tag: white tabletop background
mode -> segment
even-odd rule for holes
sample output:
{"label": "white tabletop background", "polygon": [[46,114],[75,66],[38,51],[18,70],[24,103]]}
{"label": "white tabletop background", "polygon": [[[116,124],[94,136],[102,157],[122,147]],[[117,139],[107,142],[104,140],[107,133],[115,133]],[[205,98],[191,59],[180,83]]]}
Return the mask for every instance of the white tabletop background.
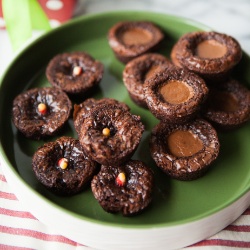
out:
{"label": "white tabletop background", "polygon": [[[93,13],[116,10],[145,10],[170,14],[181,16],[197,21],[208,26],[217,31],[228,34],[236,38],[240,43],[243,49],[250,55],[250,0],[171,0],[113,0],[86,0],[84,1],[80,1],[76,11],[75,15],[80,15],[88,13]],[[0,76],[14,56],[6,30],[0,30]],[[0,26],[2,21],[0,19]]]}

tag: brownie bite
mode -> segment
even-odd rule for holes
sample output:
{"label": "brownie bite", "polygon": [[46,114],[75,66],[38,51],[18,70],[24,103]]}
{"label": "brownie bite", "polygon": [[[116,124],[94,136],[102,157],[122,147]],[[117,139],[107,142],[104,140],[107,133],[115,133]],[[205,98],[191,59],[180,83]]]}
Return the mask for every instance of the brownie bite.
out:
{"label": "brownie bite", "polygon": [[13,102],[12,113],[12,119],[14,124],[21,133],[28,138],[36,139],[36,140],[57,134],[69,118],[72,108],[71,102],[68,97],[63,91],[58,88],[50,87],[45,87],[43,88],[34,88],[26,91],[20,94],[15,98]]}
{"label": "brownie bite", "polygon": [[92,89],[99,84],[103,76],[104,71],[104,67],[102,63],[94,59],[92,56],[85,52],[71,52],[69,53],[65,53],[59,54],[52,58],[48,65],[46,69],[46,75],[48,80],[53,86],[61,88],[64,91],[72,96],[86,94],[86,92]]}
{"label": "brownie bite", "polygon": [[146,82],[144,88],[145,94],[145,98],[147,105],[149,109],[155,117],[162,121],[170,123],[183,123],[188,121],[195,117],[195,116],[200,109],[202,103],[207,99],[208,89],[203,79],[198,76],[197,75],[182,68],[178,68],[173,66],[174,67],[168,67],[154,78]]}
{"label": "brownie bite", "polygon": [[201,119],[197,119],[188,123],[180,125],[171,125],[164,123],[160,123],[153,128],[150,140],[150,150],[152,157],[159,168],[169,176],[175,179],[184,181],[197,179],[205,173],[211,164],[217,157],[219,153],[219,148],[220,146],[216,130],[206,121]]}
{"label": "brownie bite", "polygon": [[165,68],[172,65],[168,59],[164,56],[160,54],[154,53],[147,53],[134,59],[127,63],[123,71],[123,81],[128,92],[132,100],[137,104],[142,107],[147,108],[147,106],[144,95],[144,83]]}
{"label": "brownie bite", "polygon": [[125,110],[129,111],[131,109],[124,103],[119,101],[112,98],[104,98],[100,99],[88,98],[83,102],[79,104],[75,104],[74,107],[73,117],[75,129],[79,135],[80,129],[81,127],[85,118],[89,113],[90,109],[91,110],[98,105],[105,104],[110,104],[121,107],[122,108]]}
{"label": "brownie bite", "polygon": [[171,57],[173,62],[176,66],[183,67],[201,76],[210,83],[220,81],[226,78],[230,72],[233,67],[238,64],[242,56],[242,51],[240,46],[238,42],[232,37],[228,35],[216,32],[211,32],[199,31],[197,32],[191,32],[183,35],[177,42],[174,46],[171,53]]}
{"label": "brownie bite", "polygon": [[208,120],[218,129],[223,130],[233,129],[239,127],[250,119],[250,91],[242,84],[236,80],[232,79],[225,81],[218,84],[216,86],[210,87],[210,92],[206,103],[203,108],[202,112],[204,117]]}
{"label": "brownie bite", "polygon": [[123,163],[131,157],[137,148],[139,144],[144,130],[144,126],[141,121],[140,117],[132,114],[121,107],[114,105],[102,104],[104,105],[97,105],[84,120],[79,133],[79,139],[83,147],[86,154],[99,163],[105,165],[113,165]]}
{"label": "brownie bite", "polygon": [[145,53],[155,50],[163,39],[164,35],[160,28],[151,22],[145,21],[123,21],[125,22],[120,22],[111,27],[108,34],[108,41],[110,46],[118,60],[124,63],[126,63],[136,57]]}
{"label": "brownie bite", "polygon": [[90,182],[97,170],[97,163],[87,157],[84,153],[81,145],[78,140],[65,136],[60,138],[53,142],[46,143],[37,150],[33,156],[32,163],[32,167],[36,177],[46,188],[55,193],[61,195],[72,195],[81,192]]}
{"label": "brownie bite", "polygon": [[91,187],[95,198],[96,198],[103,209],[108,212],[113,213],[121,212],[125,216],[129,216],[137,214],[145,209],[150,203],[152,199],[153,186],[154,180],[152,170],[148,167],[142,162],[137,160],[130,160],[124,164],[113,166],[102,166],[100,171],[93,179],[91,183]]}

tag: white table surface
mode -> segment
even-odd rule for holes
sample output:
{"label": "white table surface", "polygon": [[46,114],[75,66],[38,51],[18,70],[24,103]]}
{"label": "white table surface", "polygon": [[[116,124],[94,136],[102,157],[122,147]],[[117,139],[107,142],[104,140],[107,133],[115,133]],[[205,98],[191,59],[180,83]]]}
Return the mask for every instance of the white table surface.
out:
{"label": "white table surface", "polygon": [[[228,34],[236,38],[240,43],[243,49],[250,55],[250,0],[171,0],[143,0],[139,1],[129,0],[89,0],[87,1],[82,1],[76,10],[76,15],[80,15],[88,13],[93,13],[118,10],[145,10],[170,14],[181,16],[195,20],[208,26],[217,31]],[[6,30],[0,30],[0,76],[4,71],[4,70],[13,58],[15,54],[12,50]]]}

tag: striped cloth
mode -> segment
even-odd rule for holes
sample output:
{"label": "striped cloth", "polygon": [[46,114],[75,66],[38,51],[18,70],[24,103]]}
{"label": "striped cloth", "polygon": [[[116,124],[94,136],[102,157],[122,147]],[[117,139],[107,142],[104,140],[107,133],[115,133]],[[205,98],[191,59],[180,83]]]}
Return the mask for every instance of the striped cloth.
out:
{"label": "striped cloth", "polygon": [[[73,249],[76,250],[89,249],[89,248],[60,235],[39,221],[30,213],[24,209],[21,202],[16,197],[7,182],[0,166],[0,249],[3,250],[16,249],[20,250],[37,249],[52,249],[69,250]],[[237,249],[250,248],[250,206],[234,223],[212,237],[187,248],[187,250],[207,250]]]}

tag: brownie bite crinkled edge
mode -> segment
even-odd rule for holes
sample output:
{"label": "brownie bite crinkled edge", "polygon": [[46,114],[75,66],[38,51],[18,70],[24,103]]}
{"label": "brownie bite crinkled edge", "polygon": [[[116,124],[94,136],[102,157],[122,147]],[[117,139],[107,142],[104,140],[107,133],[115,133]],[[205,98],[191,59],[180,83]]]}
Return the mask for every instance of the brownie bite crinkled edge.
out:
{"label": "brownie bite crinkled edge", "polygon": [[104,210],[111,213],[116,213],[121,212],[125,216],[131,216],[137,214],[141,212],[151,203],[152,199],[154,180],[153,174],[152,170],[148,167],[142,162],[137,160],[130,160],[124,164],[113,166],[102,166],[100,171],[93,179],[91,183],[92,192],[99,203]]}
{"label": "brownie bite crinkled edge", "polygon": [[73,119],[75,128],[77,133],[79,134],[81,127],[85,118],[89,113],[92,109],[98,105],[106,104],[111,105],[115,105],[122,108],[127,111],[131,110],[130,109],[129,106],[124,103],[112,98],[104,98],[100,99],[88,98],[83,102],[79,104],[75,104],[74,106]]}
{"label": "brownie bite crinkled edge", "polygon": [[111,27],[108,33],[108,41],[110,46],[118,60],[124,63],[126,63],[138,56],[152,51],[156,49],[161,41],[164,39],[164,35],[160,28],[151,22],[145,21],[125,21],[117,23]]}
{"label": "brownie bite crinkled edge", "polygon": [[72,108],[72,104],[67,95],[63,91],[58,88],[50,87],[45,87],[41,88],[34,88],[26,91],[20,94],[15,98],[13,102],[12,113],[12,119],[14,124],[21,133],[28,138],[36,139],[36,140],[57,134],[67,121],[71,113]]}
{"label": "brownie bite crinkled edge", "polygon": [[46,75],[48,80],[53,86],[61,88],[62,90],[71,95],[80,95],[84,94],[98,85],[101,80],[103,76],[104,70],[104,65],[100,61],[96,60],[90,55],[85,52],[76,51],[78,52],[72,52],[59,54],[52,58],[49,63],[46,69]]}
{"label": "brownie bite crinkled edge", "polygon": [[213,126],[221,131],[225,130],[229,130],[237,128],[241,126],[250,120],[250,92],[248,88],[238,81],[234,79],[230,79],[220,83],[215,86],[211,86],[209,95],[207,100],[202,109],[202,113],[203,117],[213,124]]}
{"label": "brownie bite crinkled edge", "polygon": [[162,121],[170,123],[183,123],[188,121],[194,118],[197,114],[201,106],[206,99],[209,91],[203,79],[197,75],[184,69],[173,66],[172,67],[168,67],[163,71],[160,72],[156,77],[151,79],[145,83],[144,92],[145,90],[145,100],[149,109],[155,117]]}
{"label": "brownie bite crinkled edge", "polygon": [[183,67],[203,77],[207,82],[211,83],[220,81],[227,78],[230,72],[233,67],[238,64],[241,59],[242,55],[242,50],[240,45],[237,40],[230,36],[222,33],[214,32],[197,31],[184,34],[177,42],[173,47],[171,53],[171,57],[174,64],[178,66]]}
{"label": "brownie bite crinkled edge", "polygon": [[32,160],[32,167],[35,174],[37,178],[46,188],[55,193],[61,195],[72,195],[81,192],[90,182],[93,176],[97,170],[97,163],[92,160],[85,155],[82,149],[82,147],[78,140],[74,139],[70,137],[63,136],[55,141],[46,143],[37,150],[34,154]]}
{"label": "brownie bite crinkled edge", "polygon": [[84,120],[79,133],[79,139],[83,147],[86,154],[87,154],[100,164],[109,165],[118,164],[126,161],[133,155],[139,144],[144,131],[144,127],[139,116],[134,115],[120,107],[113,105],[104,105],[97,105]]}
{"label": "brownie bite crinkled edge", "polygon": [[171,65],[172,65],[170,61],[164,56],[160,54],[156,53],[146,53],[134,59],[127,63],[123,71],[123,81],[126,88],[132,100],[138,105],[142,107],[147,108],[147,104],[145,100],[144,86],[144,82],[152,78],[162,70]]}
{"label": "brownie bite crinkled edge", "polygon": [[197,119],[188,123],[179,125],[175,124],[173,125],[169,125],[165,123],[160,123],[153,128],[150,140],[150,149],[151,155],[158,167],[169,176],[175,179],[184,181],[197,179],[203,175],[208,169],[212,162],[214,162],[218,156],[220,145],[216,130],[206,121],[201,119]]}

